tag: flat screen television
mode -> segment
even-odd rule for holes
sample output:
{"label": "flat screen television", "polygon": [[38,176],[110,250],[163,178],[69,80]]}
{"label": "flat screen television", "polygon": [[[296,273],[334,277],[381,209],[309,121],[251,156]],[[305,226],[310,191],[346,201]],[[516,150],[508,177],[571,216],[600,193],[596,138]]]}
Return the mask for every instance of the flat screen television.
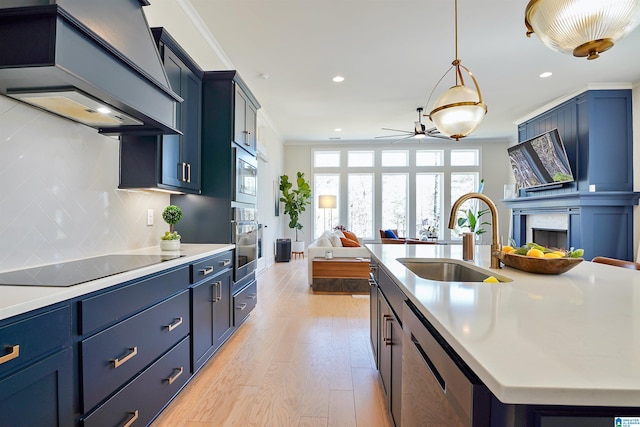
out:
{"label": "flat screen television", "polygon": [[557,128],[508,148],[509,159],[513,170],[518,188],[527,189],[557,184],[572,182],[574,179],[564,145],[557,130]]}

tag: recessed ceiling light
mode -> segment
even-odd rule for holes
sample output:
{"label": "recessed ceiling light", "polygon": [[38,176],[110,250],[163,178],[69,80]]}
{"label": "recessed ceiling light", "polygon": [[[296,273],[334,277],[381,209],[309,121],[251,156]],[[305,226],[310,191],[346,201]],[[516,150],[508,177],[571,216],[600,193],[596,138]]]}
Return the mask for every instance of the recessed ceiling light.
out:
{"label": "recessed ceiling light", "polygon": [[544,72],[539,75],[540,78],[547,78],[551,76],[552,76],[553,73],[551,72]]}
{"label": "recessed ceiling light", "polygon": [[107,114],[111,113],[111,110],[105,107],[99,107],[98,106],[97,111],[103,114]]}
{"label": "recessed ceiling light", "polygon": [[338,82],[343,82],[345,80],[343,76],[338,75],[332,78],[333,82],[340,83]]}
{"label": "recessed ceiling light", "polygon": [[334,131],[337,132],[341,132],[342,130],[342,128],[335,128]]}

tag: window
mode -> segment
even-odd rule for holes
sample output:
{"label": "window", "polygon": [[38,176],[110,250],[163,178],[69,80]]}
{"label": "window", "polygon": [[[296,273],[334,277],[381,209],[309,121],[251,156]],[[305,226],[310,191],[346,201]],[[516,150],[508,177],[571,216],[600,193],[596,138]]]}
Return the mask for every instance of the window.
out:
{"label": "window", "polygon": [[374,167],[374,151],[348,151],[348,167]]}
{"label": "window", "polygon": [[417,150],[416,153],[416,166],[443,166],[443,150]]}
{"label": "window", "polygon": [[348,217],[347,228],[353,232],[359,237],[369,239],[374,238],[374,230],[373,226],[374,220],[373,214],[374,210],[374,185],[374,174],[348,174]]}
{"label": "window", "polygon": [[479,150],[475,149],[468,149],[466,150],[451,150],[451,166],[479,166]]}
{"label": "window", "polygon": [[[393,149],[388,146],[359,146],[354,144],[349,147],[332,146],[325,149],[318,148],[312,151],[315,207],[313,231],[316,237],[327,229],[342,225],[367,241],[379,241],[378,229],[398,229],[400,236],[426,238],[426,231],[435,228],[439,240],[449,241],[461,239],[457,232],[450,233],[447,228],[450,208],[455,200],[465,193],[477,191],[481,175],[481,148],[449,144],[422,144]],[[318,195],[337,195],[339,208],[334,209],[318,209]],[[477,203],[472,200],[464,204],[463,209],[476,208]],[[458,216],[465,214],[461,209]]]}
{"label": "window", "polygon": [[393,151],[386,150],[382,152],[382,156],[381,163],[383,167],[401,167],[408,166],[408,152],[406,151],[395,150]]}
{"label": "window", "polygon": [[336,167],[340,166],[340,152],[334,151],[335,152],[327,151],[315,151],[314,154],[314,167]]}
{"label": "window", "polygon": [[[339,190],[340,174],[314,174],[314,203],[315,221],[314,236],[318,237],[326,230],[331,230],[338,223],[339,217]],[[336,209],[323,209],[319,207],[319,195],[337,195]]]}
{"label": "window", "polygon": [[416,176],[416,190],[416,225],[413,236],[422,238],[427,236],[427,232],[432,231],[437,233],[439,238],[441,235],[442,225],[441,221],[442,215],[441,208],[442,210],[443,182],[441,173],[418,173]]}
{"label": "window", "polygon": [[407,194],[408,190],[407,185],[407,174],[382,174],[382,191],[381,195],[382,207],[382,229],[397,229],[400,236],[407,236],[408,204]]}

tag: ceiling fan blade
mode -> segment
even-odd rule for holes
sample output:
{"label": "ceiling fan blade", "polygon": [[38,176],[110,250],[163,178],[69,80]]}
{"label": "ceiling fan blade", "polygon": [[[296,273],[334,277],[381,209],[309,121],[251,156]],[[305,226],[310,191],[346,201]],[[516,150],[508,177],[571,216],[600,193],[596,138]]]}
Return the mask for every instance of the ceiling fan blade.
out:
{"label": "ceiling fan blade", "polygon": [[415,137],[413,136],[415,135],[410,135],[408,136],[407,136],[403,138],[396,140],[390,142],[390,144],[394,144],[401,141]]}
{"label": "ceiling fan blade", "polygon": [[445,135],[441,134],[439,130],[435,127],[425,130],[425,135],[428,137],[445,139],[449,140],[452,139]]}
{"label": "ceiling fan blade", "polygon": [[396,129],[386,128],[382,128],[382,130],[392,131],[405,133],[409,134],[414,132],[411,131],[402,130]]}
{"label": "ceiling fan blade", "polygon": [[[395,134],[393,135],[379,136],[373,137],[377,139],[381,138],[385,138],[398,137],[408,135],[406,134],[398,134],[400,135]],[[406,137],[412,137],[413,135],[414,134],[410,134]]]}

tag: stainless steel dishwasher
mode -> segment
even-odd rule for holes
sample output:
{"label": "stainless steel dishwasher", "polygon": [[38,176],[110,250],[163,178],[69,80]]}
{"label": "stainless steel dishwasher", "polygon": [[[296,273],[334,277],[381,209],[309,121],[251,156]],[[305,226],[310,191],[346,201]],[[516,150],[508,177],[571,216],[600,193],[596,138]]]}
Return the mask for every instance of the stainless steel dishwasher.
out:
{"label": "stainless steel dishwasher", "polygon": [[410,301],[406,301],[403,306],[403,332],[402,397],[402,426],[411,427],[425,426],[432,427],[484,427],[490,424],[490,392],[455,353]]}

